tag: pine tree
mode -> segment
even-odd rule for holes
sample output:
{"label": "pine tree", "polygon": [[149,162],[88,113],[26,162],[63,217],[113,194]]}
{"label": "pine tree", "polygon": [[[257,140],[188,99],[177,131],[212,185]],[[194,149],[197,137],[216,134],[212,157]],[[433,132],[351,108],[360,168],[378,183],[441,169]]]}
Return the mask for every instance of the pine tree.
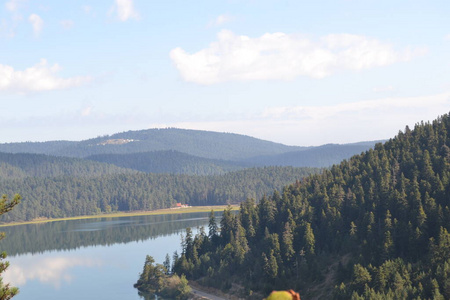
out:
{"label": "pine tree", "polygon": [[[0,300],[7,300],[13,297],[19,293],[18,289],[14,287],[10,287],[9,283],[4,284],[1,275],[9,266],[9,262],[3,260],[7,257],[6,251],[0,254]],[[0,215],[2,215],[10,210],[20,202],[21,197],[16,194],[10,202],[6,195],[3,195],[0,201]],[[0,240],[4,238],[5,234],[2,232],[0,235]]]}

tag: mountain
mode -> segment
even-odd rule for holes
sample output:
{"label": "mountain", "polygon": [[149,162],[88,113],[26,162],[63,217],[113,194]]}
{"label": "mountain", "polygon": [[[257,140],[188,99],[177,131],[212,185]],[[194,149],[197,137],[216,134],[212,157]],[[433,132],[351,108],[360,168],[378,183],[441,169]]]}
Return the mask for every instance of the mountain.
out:
{"label": "mountain", "polygon": [[315,174],[262,198],[257,204],[251,199],[243,202],[237,215],[225,210],[218,230],[212,215],[209,227],[209,235],[203,231],[194,236],[188,229],[182,244],[182,255],[173,261],[173,270],[203,284],[226,290],[241,288],[241,296],[249,300],[256,291],[266,295],[274,289],[293,289],[299,291],[302,299],[450,299],[450,116],[446,114],[431,123],[418,123],[412,131],[407,127],[395,137],[384,143],[379,143],[372,149],[343,161],[320,174]]}
{"label": "mountain", "polygon": [[[55,142],[33,143],[16,143],[0,144],[0,152],[18,152],[39,153],[53,155],[75,157],[84,157],[99,154],[127,154],[141,152],[172,150],[200,157],[212,159],[233,160],[237,160],[259,155],[277,154],[302,149],[302,147],[288,146],[282,144],[266,141],[243,135],[236,134],[194,130],[168,128],[166,129],[152,129],[136,131],[130,131],[77,142]],[[19,149],[23,146],[23,150]]]}
{"label": "mountain", "polygon": [[252,165],[229,161],[203,158],[172,150],[164,151],[142,152],[127,154],[99,154],[86,157],[86,159],[116,165],[124,168],[128,168],[148,173],[164,173],[177,174],[200,175],[204,175],[223,174],[227,172],[239,170]]}
{"label": "mountain", "polygon": [[224,172],[250,167],[263,166],[328,167],[374,146],[376,142],[364,142],[344,145],[330,144],[317,147],[307,147],[287,146],[282,144],[270,142],[243,135],[205,131],[168,128],[169,129],[152,129],[119,133],[78,142],[58,141],[34,143],[30,142],[0,144],[0,151],[14,153],[35,153],[60,156],[86,158],[97,161],[111,163],[121,167],[126,167],[146,172],[197,174],[201,175],[220,174]]}
{"label": "mountain", "polygon": [[314,147],[310,147],[297,151],[287,152],[279,154],[253,157],[243,160],[243,162],[253,166],[265,166],[272,165],[302,167],[329,167],[351,157],[352,156],[366,151],[370,148],[374,147],[376,143],[383,142],[381,141],[371,141],[369,142],[363,142],[348,144],[330,144]]}
{"label": "mountain", "polygon": [[50,155],[59,151],[63,151],[63,149],[68,148],[75,146],[79,142],[71,141],[48,141],[44,142],[28,142],[6,143],[0,143],[0,152],[11,153],[27,153],[42,154],[46,154]]}
{"label": "mountain", "polygon": [[0,180],[7,180],[30,177],[56,177],[61,176],[84,177],[95,177],[104,175],[137,173],[137,171],[129,169],[122,168],[115,165],[75,158],[58,157],[40,154],[18,153],[14,154],[10,153],[0,153]]}

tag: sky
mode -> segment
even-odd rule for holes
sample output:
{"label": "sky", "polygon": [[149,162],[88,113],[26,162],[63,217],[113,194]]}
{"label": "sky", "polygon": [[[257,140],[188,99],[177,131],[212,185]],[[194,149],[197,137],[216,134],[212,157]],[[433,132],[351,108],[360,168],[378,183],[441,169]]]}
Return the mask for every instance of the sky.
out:
{"label": "sky", "polygon": [[407,125],[411,127],[421,121],[430,121],[450,111],[450,0],[338,0],[320,1],[219,0],[173,1],[133,0],[57,1],[9,0],[0,2],[0,143],[57,140],[80,140],[132,130],[172,127],[236,133],[290,145],[307,146],[386,139],[393,137]]}

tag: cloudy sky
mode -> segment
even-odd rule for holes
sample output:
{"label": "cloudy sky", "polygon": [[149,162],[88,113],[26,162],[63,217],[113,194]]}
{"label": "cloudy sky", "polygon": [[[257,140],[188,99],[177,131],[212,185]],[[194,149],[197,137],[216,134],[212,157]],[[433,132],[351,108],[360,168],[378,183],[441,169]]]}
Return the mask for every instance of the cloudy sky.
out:
{"label": "cloudy sky", "polygon": [[0,142],[60,140],[79,140],[122,131],[170,127],[186,128],[238,133],[287,144],[304,146],[391,138],[406,127],[423,120],[428,121],[450,111],[450,0],[331,0],[327,1],[237,0],[156,1],[152,0],[91,0],[55,1],[9,0],[0,3]]}

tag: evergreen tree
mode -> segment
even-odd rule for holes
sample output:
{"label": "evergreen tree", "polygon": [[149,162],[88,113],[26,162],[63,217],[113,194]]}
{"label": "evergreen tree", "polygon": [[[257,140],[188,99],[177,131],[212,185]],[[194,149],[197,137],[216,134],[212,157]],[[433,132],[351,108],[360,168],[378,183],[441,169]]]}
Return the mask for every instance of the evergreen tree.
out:
{"label": "evergreen tree", "polygon": [[[18,289],[14,287],[10,287],[9,283],[3,283],[3,279],[1,275],[9,266],[9,262],[4,261],[7,255],[6,252],[2,252],[0,255],[0,300],[7,300],[13,297],[18,294]],[[10,201],[6,195],[3,195],[0,201],[0,216],[7,212],[13,209],[20,201],[21,197],[16,194],[12,200]],[[2,232],[0,235],[0,240],[4,238],[5,234]]]}

